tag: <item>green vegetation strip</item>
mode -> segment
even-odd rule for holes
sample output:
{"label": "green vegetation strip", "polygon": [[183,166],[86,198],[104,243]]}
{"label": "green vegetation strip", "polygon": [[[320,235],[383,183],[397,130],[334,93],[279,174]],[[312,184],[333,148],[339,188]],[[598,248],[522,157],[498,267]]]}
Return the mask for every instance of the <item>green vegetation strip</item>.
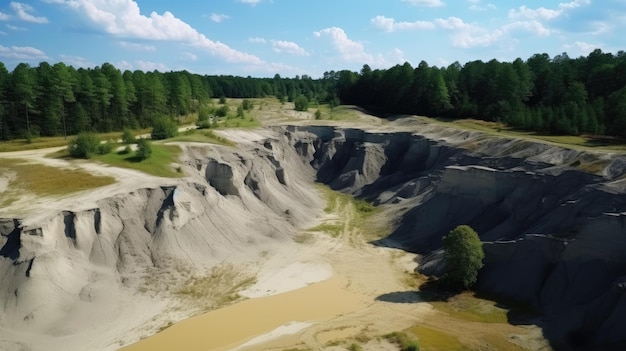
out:
{"label": "green vegetation strip", "polygon": [[411,334],[415,335],[419,344],[424,350],[435,351],[470,351],[470,349],[468,348],[459,341],[458,337],[445,332],[420,325],[406,330]]}
{"label": "green vegetation strip", "polygon": [[38,196],[59,195],[95,188],[115,183],[115,178],[107,176],[96,176],[81,170],[52,167],[40,164],[30,163],[20,159],[0,159],[0,178],[5,176],[12,180],[8,183],[8,191],[3,194],[1,204],[8,205],[5,201],[17,195],[11,193],[25,191],[30,192]]}
{"label": "green vegetation strip", "polygon": [[235,146],[236,144],[230,140],[226,138],[220,136],[216,134],[211,130],[201,130],[193,129],[182,133],[175,137],[168,140],[169,141],[191,142],[208,143],[229,146]]}
{"label": "green vegetation strip", "polygon": [[379,209],[364,199],[356,199],[349,194],[345,194],[332,190],[328,186],[319,184],[318,189],[326,200],[327,204],[323,211],[329,214],[336,214],[339,218],[327,221],[308,230],[315,231],[325,232],[334,237],[338,237],[346,229],[350,231],[357,230],[367,239],[382,237],[382,233],[387,233],[387,228],[382,228],[371,220],[375,215],[379,213]]}
{"label": "green vegetation strip", "polygon": [[177,162],[179,156],[182,151],[179,146],[156,143],[152,143],[152,153],[150,158],[144,160],[140,160],[133,154],[125,154],[117,152],[113,152],[105,155],[94,155],[93,159],[97,160],[112,166],[137,170],[155,176],[173,178],[181,177],[184,175],[181,169],[173,167],[172,164]]}

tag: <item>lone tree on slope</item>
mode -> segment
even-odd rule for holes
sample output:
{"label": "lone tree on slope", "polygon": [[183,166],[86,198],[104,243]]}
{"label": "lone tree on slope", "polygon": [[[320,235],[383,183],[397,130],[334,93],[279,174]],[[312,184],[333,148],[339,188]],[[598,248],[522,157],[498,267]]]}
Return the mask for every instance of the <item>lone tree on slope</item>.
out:
{"label": "lone tree on slope", "polygon": [[483,266],[483,262],[484,254],[479,236],[472,228],[466,225],[459,225],[443,238],[443,246],[445,253],[445,258],[447,266],[444,278],[452,287],[459,287],[467,289],[476,282],[477,278],[478,272]]}

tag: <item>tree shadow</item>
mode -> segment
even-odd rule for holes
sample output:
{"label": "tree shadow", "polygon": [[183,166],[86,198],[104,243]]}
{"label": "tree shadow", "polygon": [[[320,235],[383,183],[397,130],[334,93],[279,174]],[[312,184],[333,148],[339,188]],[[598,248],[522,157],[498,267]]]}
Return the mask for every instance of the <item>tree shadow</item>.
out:
{"label": "tree shadow", "polygon": [[397,292],[393,292],[380,295],[374,300],[379,301],[402,304],[423,302],[424,301],[421,297],[418,291],[401,291]]}

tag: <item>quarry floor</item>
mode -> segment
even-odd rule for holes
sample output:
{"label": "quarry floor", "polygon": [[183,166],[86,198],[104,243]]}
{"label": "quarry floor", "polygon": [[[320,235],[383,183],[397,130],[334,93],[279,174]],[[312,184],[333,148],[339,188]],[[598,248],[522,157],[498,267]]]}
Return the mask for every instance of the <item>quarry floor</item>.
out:
{"label": "quarry floor", "polygon": [[[369,237],[349,223],[355,219],[354,207],[338,205],[334,211],[325,214],[320,223],[331,223],[343,228],[338,235],[304,228],[294,235],[295,244],[284,248],[276,247],[272,254],[253,264],[260,268],[252,284],[237,292],[243,298],[222,308],[188,317],[183,310],[167,312],[154,317],[150,326],[122,332],[122,327],[113,326],[106,332],[119,341],[105,349],[142,350],[322,350],[335,351],[357,349],[355,344],[363,350],[399,350],[382,336],[395,331],[412,330],[424,350],[550,350],[549,346],[542,336],[540,328],[530,325],[514,325],[504,322],[476,322],[442,310],[423,300],[418,293],[420,277],[413,273],[417,265],[415,255],[399,250],[372,245],[370,241],[379,238]],[[176,181],[146,175],[132,170],[119,169],[88,162],[72,165],[94,173],[114,176],[118,183],[84,193],[52,199],[23,199],[16,204],[28,203],[29,221],[61,209],[72,208],[79,201],[82,207],[110,194],[131,192],[141,187],[162,186]],[[283,120],[271,116],[271,123],[332,124],[339,125],[381,127],[385,122],[375,117],[359,113],[356,119],[345,122],[314,121],[311,114],[295,114],[291,110]],[[50,149],[2,154],[2,157],[24,158],[51,166],[68,167],[67,161],[45,158]],[[466,294],[463,298],[490,313],[499,307]],[[66,345],[70,349],[79,349],[82,342],[91,337],[87,334],[75,335]],[[388,217],[384,211],[369,219],[371,225],[385,227]],[[2,218],[24,213],[23,208],[1,210]],[[232,140],[243,137],[241,133],[231,133],[226,130],[218,133]],[[245,267],[234,267],[235,271],[247,272]],[[153,335],[154,329],[162,331]]]}

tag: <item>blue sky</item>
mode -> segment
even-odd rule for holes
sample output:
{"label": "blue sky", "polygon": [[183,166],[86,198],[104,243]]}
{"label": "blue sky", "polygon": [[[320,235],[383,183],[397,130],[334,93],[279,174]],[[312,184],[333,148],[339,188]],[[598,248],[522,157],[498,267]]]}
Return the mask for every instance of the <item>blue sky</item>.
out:
{"label": "blue sky", "polygon": [[194,73],[270,77],[277,73],[284,77],[308,74],[317,79],[326,71],[348,69],[358,72],[365,63],[374,68],[386,68],[409,61],[414,67],[423,60],[434,66],[446,66],[455,61],[490,60],[511,61],[519,57],[525,59],[536,53],[547,53],[552,57],[566,51],[571,58],[585,55],[597,48],[614,53],[626,49],[626,0],[499,1],[479,0],[214,0],[207,1],[161,0],[0,0],[0,59],[10,71],[21,61],[36,67],[42,60],[52,64],[61,61],[76,67],[93,67],[108,62],[123,70],[187,70]]}

